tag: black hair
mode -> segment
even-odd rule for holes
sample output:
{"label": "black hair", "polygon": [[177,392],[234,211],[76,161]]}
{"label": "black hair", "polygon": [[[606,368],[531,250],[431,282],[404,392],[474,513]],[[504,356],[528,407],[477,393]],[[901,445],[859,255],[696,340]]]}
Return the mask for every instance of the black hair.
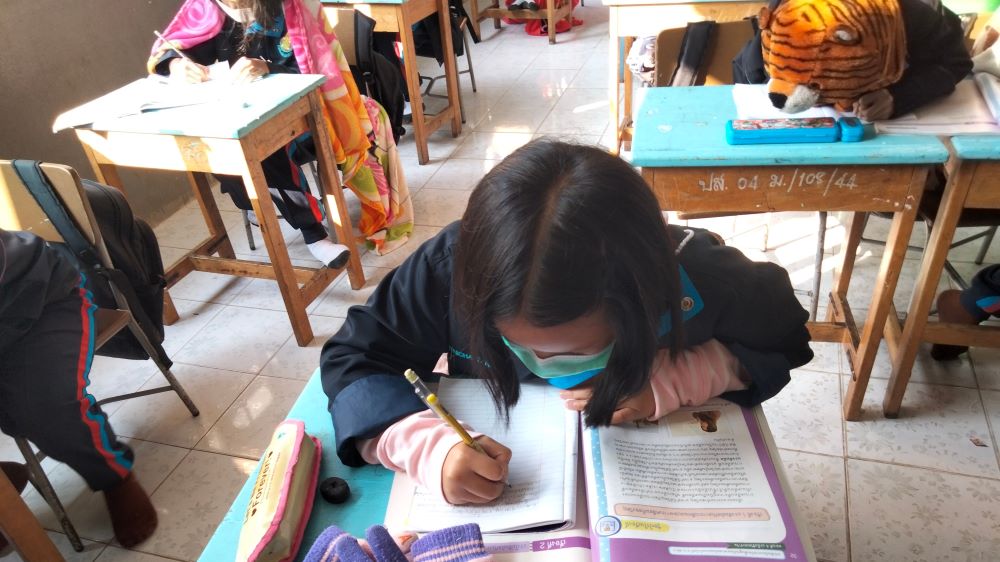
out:
{"label": "black hair", "polygon": [[[255,22],[261,26],[264,30],[268,30],[272,28],[281,14],[283,9],[283,0],[239,0],[238,4],[240,8],[249,10],[251,14],[252,20],[248,21],[240,22],[245,30],[251,23]],[[245,54],[249,46],[250,42],[259,40],[258,34],[245,34],[239,46],[240,52]]]}
{"label": "black hair", "polygon": [[495,322],[518,317],[540,327],[560,325],[602,309],[615,336],[615,346],[605,372],[594,380],[593,395],[584,412],[588,426],[608,425],[619,402],[640,392],[647,385],[659,344],[659,331],[663,314],[670,314],[672,328],[670,344],[673,354],[680,349],[679,279],[674,252],[658,202],[640,175],[629,164],[599,148],[541,139],[525,144],[493,168],[475,187],[461,222],[454,269],[455,305],[468,332],[470,352],[476,358],[477,375],[486,380],[497,409],[505,416],[519,398],[519,381],[513,375],[513,358],[502,342]]}

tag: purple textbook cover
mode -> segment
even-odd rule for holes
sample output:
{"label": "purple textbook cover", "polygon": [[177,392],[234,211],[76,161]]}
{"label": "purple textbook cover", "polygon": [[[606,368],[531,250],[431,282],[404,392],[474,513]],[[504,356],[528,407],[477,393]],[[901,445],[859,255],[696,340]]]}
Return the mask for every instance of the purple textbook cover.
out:
{"label": "purple textbook cover", "polygon": [[591,552],[594,562],[658,561],[731,562],[737,560],[782,560],[805,561],[814,559],[807,540],[804,544],[754,411],[717,399],[698,407],[683,408],[655,422],[586,430],[582,434],[591,540]]}

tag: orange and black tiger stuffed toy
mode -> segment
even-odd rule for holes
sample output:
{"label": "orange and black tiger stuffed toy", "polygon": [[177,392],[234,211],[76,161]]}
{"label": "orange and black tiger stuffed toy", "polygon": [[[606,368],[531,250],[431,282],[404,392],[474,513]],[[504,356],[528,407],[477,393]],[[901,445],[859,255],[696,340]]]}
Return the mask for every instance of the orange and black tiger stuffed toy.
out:
{"label": "orange and black tiger stuffed toy", "polygon": [[788,113],[795,113],[814,105],[832,104],[842,109],[852,109],[863,119],[874,120],[898,117],[952,92],[957,84],[972,70],[972,62],[965,44],[965,35],[959,18],[947,8],[929,0],[772,0],[760,16],[760,29],[733,61],[733,76],[737,83],[770,84],[769,91],[773,104]]}
{"label": "orange and black tiger stuffed toy", "polygon": [[759,17],[764,66],[769,76],[768,93],[774,105],[788,113],[796,113],[817,105],[833,105],[842,110],[849,110],[863,94],[887,87],[901,79],[906,63],[906,36],[898,0],[785,0],[772,12],[767,8],[762,9]]}

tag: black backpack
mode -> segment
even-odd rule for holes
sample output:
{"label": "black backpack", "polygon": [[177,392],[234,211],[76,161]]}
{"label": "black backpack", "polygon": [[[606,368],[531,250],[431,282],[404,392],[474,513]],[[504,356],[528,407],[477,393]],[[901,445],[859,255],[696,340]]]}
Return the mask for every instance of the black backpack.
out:
{"label": "black backpack", "polygon": [[361,92],[381,105],[387,113],[392,130],[394,141],[398,142],[405,131],[403,120],[406,85],[400,67],[375,49],[375,20],[366,16],[359,11],[355,11],[355,47],[357,66],[351,66],[352,73]]}
{"label": "black backpack", "polygon": [[[754,35],[732,61],[734,83],[741,84],[760,84],[767,83],[769,79],[763,62],[761,36],[758,19],[754,16],[751,20],[754,31]],[[770,0],[768,4],[769,11],[773,13],[782,0]]]}
{"label": "black backpack", "polygon": [[[15,160],[13,164],[19,176],[59,233],[77,265],[85,273],[87,289],[91,291],[95,303],[101,308],[118,308],[110,283],[114,282],[127,302],[133,317],[144,332],[162,361],[169,367],[171,362],[160,345],[164,339],[163,316],[163,295],[166,284],[163,264],[155,234],[148,224],[134,216],[123,194],[114,188],[88,180],[82,180],[82,185],[108,252],[113,269],[103,267],[94,248],[81,233],[36,161]],[[130,330],[121,330],[95,352],[100,355],[128,359],[148,359],[149,355]]]}
{"label": "black backpack", "polygon": [[[413,27],[414,50],[418,56],[435,58],[440,66],[445,61],[441,39],[439,19],[437,14],[433,14],[417,22]],[[463,32],[459,24],[462,19],[471,20],[461,0],[449,0],[449,17],[451,29],[453,50],[456,57],[464,56],[464,49]],[[481,39],[470,24],[468,28],[474,43],[479,43]]]}

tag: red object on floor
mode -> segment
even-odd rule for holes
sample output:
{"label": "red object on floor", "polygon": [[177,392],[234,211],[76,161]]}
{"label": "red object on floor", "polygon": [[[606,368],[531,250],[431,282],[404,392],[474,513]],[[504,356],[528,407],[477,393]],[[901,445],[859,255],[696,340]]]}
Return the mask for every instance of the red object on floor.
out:
{"label": "red object on floor", "polygon": [[[527,19],[506,18],[501,18],[505,23],[512,24],[525,24],[525,32],[530,35],[539,36],[544,36],[548,35],[547,24],[547,20],[543,19]],[[584,22],[578,18],[572,17],[572,26],[564,19],[557,20],[556,25],[556,33],[563,33],[569,31],[573,27],[582,25]],[[537,0],[536,2],[540,11],[545,9],[547,0]],[[507,8],[516,0],[504,0]],[[579,5],[579,0],[572,0],[574,9]],[[557,6],[562,5],[562,1],[557,0]]]}

